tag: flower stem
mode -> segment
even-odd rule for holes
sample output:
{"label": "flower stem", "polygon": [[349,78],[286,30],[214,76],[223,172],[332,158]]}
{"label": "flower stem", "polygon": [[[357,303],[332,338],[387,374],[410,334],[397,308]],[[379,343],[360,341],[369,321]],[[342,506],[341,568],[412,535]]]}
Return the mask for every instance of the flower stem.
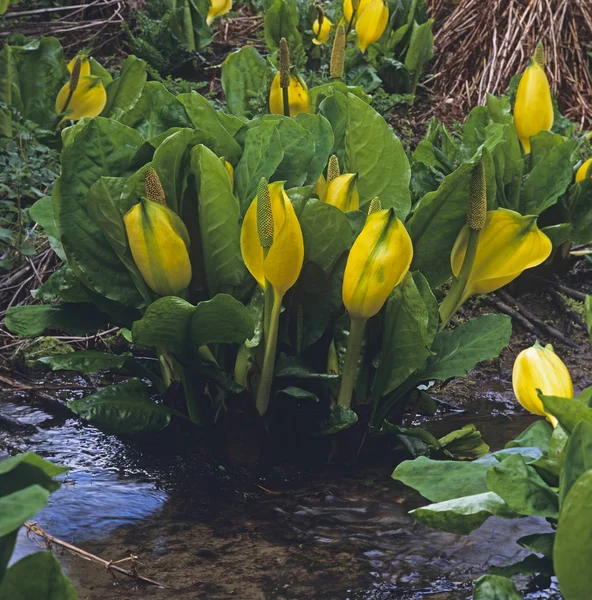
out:
{"label": "flower stem", "polygon": [[356,17],[357,15],[357,10],[355,7],[352,11],[352,13],[351,20],[348,22],[345,34],[347,35],[345,36],[349,35]]}
{"label": "flower stem", "polygon": [[480,231],[469,229],[469,236],[465,256],[458,278],[455,279],[447,295],[439,308],[441,323],[440,330],[444,329],[450,320],[462,305],[466,299],[465,292],[470,275],[474,264],[480,233]]}
{"label": "flower stem", "polygon": [[265,337],[265,351],[262,371],[256,398],[256,406],[259,413],[262,417],[266,413],[268,408],[275,364],[275,359],[279,326],[279,318],[281,310],[282,300],[282,296],[274,292],[273,297],[273,305],[271,311],[269,322],[269,328]]}
{"label": "flower stem", "polygon": [[341,382],[337,404],[350,409],[353,392],[357,378],[358,362],[364,336],[365,327],[367,319],[359,318],[352,318],[351,321],[350,333],[347,347],[344,366],[341,378]]}
{"label": "flower stem", "polygon": [[289,89],[288,87],[283,87],[282,89],[283,103],[283,108],[284,116],[289,117],[290,117],[289,95],[288,93]]}

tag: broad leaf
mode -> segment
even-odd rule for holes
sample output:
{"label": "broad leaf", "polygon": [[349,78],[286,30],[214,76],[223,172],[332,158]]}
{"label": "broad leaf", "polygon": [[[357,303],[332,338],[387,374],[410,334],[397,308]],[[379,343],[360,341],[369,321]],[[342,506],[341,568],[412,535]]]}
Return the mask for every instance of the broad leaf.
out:
{"label": "broad leaf", "polygon": [[530,447],[535,447],[540,448],[544,453],[548,452],[552,434],[553,434],[553,429],[549,422],[542,420],[537,420],[526,428],[520,435],[506,444],[505,448]]}
{"label": "broad leaf", "polygon": [[583,421],[576,424],[568,441],[563,456],[563,466],[560,477],[559,498],[560,505],[562,506],[566,497],[575,481],[587,471],[592,469],[592,423]]}
{"label": "broad leaf", "polygon": [[573,399],[550,396],[541,396],[545,411],[556,417],[561,425],[568,433],[572,433],[578,423],[582,421],[592,424],[592,409],[586,405]]}
{"label": "broad leaf", "polygon": [[146,70],[146,62],[132,55],[127,57],[123,63],[118,77],[112,81],[106,86],[107,100],[106,104],[101,114],[106,117],[117,116],[120,112],[128,110],[138,99],[142,92],[147,77]]}
{"label": "broad leaf", "polygon": [[473,596],[473,600],[523,600],[522,596],[518,591],[515,584],[511,579],[497,575],[485,575],[478,579],[475,584]]}
{"label": "broad leaf", "polygon": [[20,528],[24,522],[33,517],[46,503],[49,497],[50,492],[45,488],[39,485],[32,485],[2,497],[0,497],[0,537],[4,536]]}
{"label": "broad leaf", "polygon": [[332,129],[330,123],[322,115],[314,114],[300,113],[294,119],[298,124],[311,133],[312,138],[314,142],[314,156],[308,168],[306,179],[304,183],[308,185],[314,185],[318,180],[327,165],[333,146],[334,142]]}
{"label": "broad leaf", "polygon": [[357,414],[352,410],[340,405],[335,405],[330,407],[330,412],[320,431],[316,432],[315,435],[333,435],[341,431],[347,430],[355,425],[358,420]]}
{"label": "broad leaf", "polygon": [[40,225],[48,239],[50,246],[62,261],[66,261],[66,256],[59,237],[59,231],[54,216],[54,212],[52,199],[49,195],[35,202],[29,210],[29,215],[34,221]]}
{"label": "broad leaf", "polygon": [[82,350],[64,354],[60,354],[41,357],[35,361],[48,367],[53,371],[67,370],[90,374],[113,369],[122,369],[127,361],[132,358],[132,354],[129,352],[119,355],[108,354],[94,350]]}

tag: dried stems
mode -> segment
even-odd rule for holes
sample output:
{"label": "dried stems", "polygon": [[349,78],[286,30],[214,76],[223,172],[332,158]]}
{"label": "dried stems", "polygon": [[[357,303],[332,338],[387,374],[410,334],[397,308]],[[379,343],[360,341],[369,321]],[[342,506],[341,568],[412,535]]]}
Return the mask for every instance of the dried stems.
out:
{"label": "dried stems", "polygon": [[559,107],[565,116],[577,122],[583,128],[592,126],[592,77],[588,66],[587,47],[592,29],[592,2],[584,0],[465,0],[448,15],[450,4],[441,0],[428,0],[430,15],[436,19],[436,32],[437,58],[432,70],[441,76],[432,79],[434,91],[453,99],[466,110],[485,101],[486,93],[505,94],[511,77],[525,69],[537,43],[542,40],[547,52],[547,71],[554,95],[559,94]]}

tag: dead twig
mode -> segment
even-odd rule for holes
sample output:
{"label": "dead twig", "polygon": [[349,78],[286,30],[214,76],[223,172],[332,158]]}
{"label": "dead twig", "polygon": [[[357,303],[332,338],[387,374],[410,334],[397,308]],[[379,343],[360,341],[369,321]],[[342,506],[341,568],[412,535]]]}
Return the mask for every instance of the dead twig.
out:
{"label": "dead twig", "polygon": [[[29,534],[33,534],[43,539],[45,543],[46,548],[50,549],[52,545],[59,546],[82,558],[101,565],[114,576],[114,572],[125,575],[137,581],[149,584],[158,587],[171,589],[171,586],[162,583],[141,575],[137,573],[136,563],[137,557],[133,556],[119,561],[108,561],[100,557],[75,546],[50,534],[36,524],[31,522],[25,522],[25,526]],[[125,560],[132,560],[132,566],[131,570],[125,569],[118,564]]]}

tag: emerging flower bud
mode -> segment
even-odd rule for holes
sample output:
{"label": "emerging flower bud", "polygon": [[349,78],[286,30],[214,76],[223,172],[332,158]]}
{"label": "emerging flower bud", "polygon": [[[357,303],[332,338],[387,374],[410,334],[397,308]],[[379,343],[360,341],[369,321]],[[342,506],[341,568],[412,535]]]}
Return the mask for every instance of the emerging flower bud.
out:
{"label": "emerging flower bud", "polygon": [[362,2],[360,5],[359,15],[356,22],[356,32],[358,39],[358,47],[364,53],[369,45],[379,40],[384,32],[388,23],[389,15],[389,10],[387,5],[381,0],[370,0],[362,9]]}
{"label": "emerging flower bud", "polygon": [[[290,114],[292,117],[302,113],[310,113],[309,99],[307,87],[303,80],[299,77],[295,75],[291,75],[288,91]],[[269,100],[271,114],[284,114],[282,89],[280,85],[280,73],[278,73],[273,80],[270,91]]]}
{"label": "emerging flower bud", "polygon": [[553,427],[557,427],[557,419],[544,411],[543,403],[538,395],[537,389],[544,395],[566,398],[573,398],[574,394],[573,386],[570,374],[565,365],[555,353],[551,345],[543,347],[537,342],[533,347],[523,350],[517,357],[514,364],[512,376],[512,384],[516,398],[525,409],[534,414],[544,416],[550,421]]}
{"label": "emerging flower bud", "polygon": [[232,0],[210,0],[210,6],[208,10],[206,21],[209,27],[215,19],[222,16],[227,13],[232,9]]}
{"label": "emerging flower bud", "polygon": [[316,5],[317,14],[317,18],[314,22],[312,28],[314,34],[313,43],[317,45],[321,45],[327,42],[333,26],[332,22],[325,16],[323,9],[320,5]]}
{"label": "emerging flower bud", "polygon": [[589,158],[577,169],[575,180],[577,184],[587,178],[592,178],[592,158]]}
{"label": "emerging flower bud", "polygon": [[344,212],[358,210],[360,205],[357,183],[357,174],[347,173],[329,180],[329,174],[324,201],[335,206]]}

